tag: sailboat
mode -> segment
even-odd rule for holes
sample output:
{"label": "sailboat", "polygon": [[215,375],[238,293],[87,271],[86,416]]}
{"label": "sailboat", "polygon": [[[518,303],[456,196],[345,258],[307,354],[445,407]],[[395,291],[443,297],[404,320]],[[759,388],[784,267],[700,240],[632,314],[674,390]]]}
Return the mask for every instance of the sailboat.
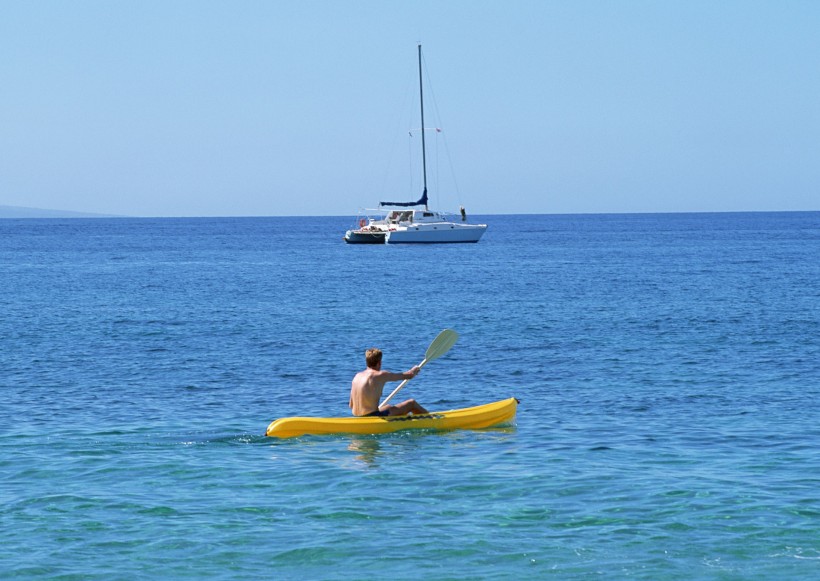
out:
{"label": "sailboat", "polygon": [[466,222],[466,211],[460,207],[461,221],[453,221],[445,213],[429,210],[428,199],[424,110],[421,43],[418,48],[419,85],[421,124],[422,161],[423,177],[423,192],[420,200],[408,202],[380,202],[379,206],[384,216],[379,218],[362,218],[357,228],[349,230],[344,235],[345,242],[352,244],[440,243],[477,243],[487,228],[487,224],[471,224]]}

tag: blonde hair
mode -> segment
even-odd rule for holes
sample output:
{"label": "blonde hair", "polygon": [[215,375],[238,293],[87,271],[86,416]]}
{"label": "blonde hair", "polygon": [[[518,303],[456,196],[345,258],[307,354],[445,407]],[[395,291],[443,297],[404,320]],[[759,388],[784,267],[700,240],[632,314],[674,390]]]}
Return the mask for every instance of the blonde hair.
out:
{"label": "blonde hair", "polygon": [[372,348],[366,350],[365,356],[367,367],[375,369],[380,363],[382,359],[382,351],[376,348]]}

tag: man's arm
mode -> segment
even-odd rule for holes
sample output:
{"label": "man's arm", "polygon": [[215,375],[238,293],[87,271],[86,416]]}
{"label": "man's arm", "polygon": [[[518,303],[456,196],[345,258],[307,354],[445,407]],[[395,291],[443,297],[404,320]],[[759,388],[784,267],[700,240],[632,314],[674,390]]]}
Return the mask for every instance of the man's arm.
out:
{"label": "man's arm", "polygon": [[385,382],[390,381],[398,381],[407,379],[411,379],[419,373],[420,369],[418,366],[414,366],[414,367],[407,371],[402,373],[393,373],[388,371],[384,371],[380,372],[380,376]]}

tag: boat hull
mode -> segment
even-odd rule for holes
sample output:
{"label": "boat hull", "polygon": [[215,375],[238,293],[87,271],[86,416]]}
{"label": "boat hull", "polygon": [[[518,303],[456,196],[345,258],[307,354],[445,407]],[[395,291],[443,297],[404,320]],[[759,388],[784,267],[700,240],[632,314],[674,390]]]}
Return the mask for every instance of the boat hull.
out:
{"label": "boat hull", "polygon": [[267,428],[266,435],[271,437],[288,438],[307,435],[356,434],[380,434],[406,430],[432,430],[481,429],[512,422],[515,417],[518,402],[514,397],[503,400],[473,407],[419,415],[376,417],[317,418],[305,417],[292,417],[275,420]]}
{"label": "boat hull", "polygon": [[475,243],[479,241],[486,229],[487,225],[469,225],[453,223],[442,223],[440,224],[421,224],[389,231],[385,240],[388,244],[410,244],[414,243],[421,244],[450,243]]}
{"label": "boat hull", "polygon": [[386,241],[386,232],[382,231],[362,230],[349,230],[345,233],[344,240],[350,244],[384,244]]}

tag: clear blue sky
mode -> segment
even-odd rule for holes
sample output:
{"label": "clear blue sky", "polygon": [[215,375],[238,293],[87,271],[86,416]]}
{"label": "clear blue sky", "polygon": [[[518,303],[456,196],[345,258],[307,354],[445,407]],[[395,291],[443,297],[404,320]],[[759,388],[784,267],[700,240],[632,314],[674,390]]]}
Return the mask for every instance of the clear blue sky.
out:
{"label": "clear blue sky", "polygon": [[0,0],[0,204],[141,216],[351,215],[384,199],[416,197],[420,193],[419,162],[409,157],[419,144],[407,132],[419,127],[416,109],[416,44],[422,42],[429,82],[428,127],[441,126],[443,133],[430,132],[433,208],[453,211],[463,203],[470,213],[543,213],[820,210],[820,2],[812,1],[414,1],[279,0],[275,1],[60,1]]}

